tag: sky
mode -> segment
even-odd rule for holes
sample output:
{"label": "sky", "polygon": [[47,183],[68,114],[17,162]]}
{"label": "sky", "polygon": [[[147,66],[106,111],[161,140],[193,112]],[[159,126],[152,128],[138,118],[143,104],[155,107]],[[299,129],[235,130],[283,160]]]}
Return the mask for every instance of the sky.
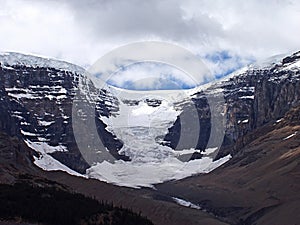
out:
{"label": "sky", "polygon": [[[247,64],[275,55],[295,52],[300,49],[300,1],[294,0],[251,0],[247,1],[233,0],[184,0],[88,0],[0,0],[0,51],[11,51],[37,54],[56,58],[74,63],[87,68],[103,55],[121,46],[135,42],[144,41],[163,41],[184,47],[203,60],[211,72],[212,78],[221,77]],[[171,68],[159,69],[162,65],[153,66],[137,64],[126,70],[123,74],[117,73],[111,82],[118,86],[128,88],[139,88],[138,83],[132,81],[140,74],[141,79],[145,79],[145,74],[147,70],[153,76],[158,78],[156,82],[152,82],[153,86],[162,88],[166,86],[159,82],[168,78],[177,80],[179,85],[184,88],[190,85],[184,75],[180,75]]]}

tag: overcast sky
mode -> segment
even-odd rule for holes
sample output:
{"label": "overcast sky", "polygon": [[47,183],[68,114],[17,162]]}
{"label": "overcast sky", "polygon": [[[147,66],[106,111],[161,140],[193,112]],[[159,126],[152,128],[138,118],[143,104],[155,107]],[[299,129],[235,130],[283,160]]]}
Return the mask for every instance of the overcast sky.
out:
{"label": "overcast sky", "polygon": [[198,0],[143,0],[92,0],[88,1],[70,0],[0,0],[0,50],[39,54],[65,60],[85,67],[94,63],[99,57],[117,47],[133,42],[147,40],[153,40],[170,42],[185,47],[198,56],[203,58],[215,76],[220,76],[253,61],[258,60],[274,55],[300,50],[300,1],[294,0],[252,0],[246,1],[234,0],[208,0],[204,1]]}

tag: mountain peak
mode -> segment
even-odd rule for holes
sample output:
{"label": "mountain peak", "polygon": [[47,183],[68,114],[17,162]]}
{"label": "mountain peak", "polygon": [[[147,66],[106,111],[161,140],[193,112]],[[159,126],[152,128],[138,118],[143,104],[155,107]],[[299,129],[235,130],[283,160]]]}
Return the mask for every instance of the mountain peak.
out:
{"label": "mountain peak", "polygon": [[40,56],[30,54],[26,54],[14,52],[0,52],[0,64],[2,64],[5,66],[24,65],[22,66],[35,67],[54,68],[56,69],[69,71],[77,73],[84,73],[85,69],[77,65],[67,62],[56,59]]}

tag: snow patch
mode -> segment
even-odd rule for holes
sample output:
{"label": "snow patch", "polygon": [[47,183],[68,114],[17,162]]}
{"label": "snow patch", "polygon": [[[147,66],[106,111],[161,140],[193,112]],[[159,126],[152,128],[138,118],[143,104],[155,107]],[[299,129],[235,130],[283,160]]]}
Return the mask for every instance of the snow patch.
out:
{"label": "snow patch", "polygon": [[48,153],[61,152],[67,152],[68,150],[66,146],[61,145],[55,146],[51,146],[45,142],[32,142],[27,140],[27,145],[31,144],[30,145],[29,147],[30,147],[37,151],[37,152],[44,153]]}
{"label": "snow patch", "polygon": [[291,138],[297,134],[297,131],[292,134],[282,139],[285,140],[286,140]]}
{"label": "snow patch", "polygon": [[48,121],[50,122],[46,121],[39,120],[38,122],[40,126],[49,126],[54,123],[56,122],[54,121]]}
{"label": "snow patch", "polygon": [[241,122],[243,123],[248,123],[249,121],[249,119],[246,119]]}
{"label": "snow patch", "polygon": [[294,62],[283,67],[281,70],[297,71],[300,69],[300,60],[295,62]]}
{"label": "snow patch", "polygon": [[205,151],[201,153],[204,155],[209,155],[215,153],[218,149],[218,147],[214,147],[216,148],[209,148],[205,149]]}
{"label": "snow patch", "polygon": [[174,197],[171,198],[178,204],[185,207],[196,209],[201,210],[201,207],[188,201],[178,198]]}
{"label": "snow patch", "polygon": [[250,99],[254,100],[254,95],[250,95],[252,96],[242,96],[238,98],[240,99]]}
{"label": "snow patch", "polygon": [[33,94],[27,93],[17,93],[19,94],[8,93],[8,97],[9,96],[13,98],[19,99],[23,98],[30,99],[42,99],[42,97],[31,95]]}
{"label": "snow patch", "polygon": [[48,145],[45,143],[42,144],[34,143],[28,140],[24,140],[28,147],[29,147],[39,153],[40,153],[40,156],[38,157],[34,156],[34,164],[41,168],[42,169],[48,171],[62,171],[66,172],[71,175],[83,177],[87,177],[71,169],[58,161],[51,156],[47,154],[47,152],[49,149],[49,145]]}
{"label": "snow patch", "polygon": [[29,132],[28,132],[21,130],[21,133],[26,136],[37,136],[39,135]]}

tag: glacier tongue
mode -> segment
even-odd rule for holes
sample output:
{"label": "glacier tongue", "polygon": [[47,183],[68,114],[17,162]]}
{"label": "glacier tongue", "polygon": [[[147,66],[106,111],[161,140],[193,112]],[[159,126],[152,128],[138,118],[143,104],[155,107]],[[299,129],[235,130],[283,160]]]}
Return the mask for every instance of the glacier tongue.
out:
{"label": "glacier tongue", "polygon": [[214,162],[213,159],[208,156],[195,160],[187,162],[183,162],[177,159],[178,156],[187,152],[194,152],[194,149],[176,151],[169,147],[159,144],[159,139],[163,138],[176,119],[180,112],[175,109],[170,98],[160,98],[160,104],[154,107],[147,104],[146,99],[142,97],[136,105],[126,104],[124,100],[120,99],[119,112],[118,116],[104,117],[100,118],[108,125],[107,129],[112,132],[125,143],[120,151],[131,158],[131,161],[126,162],[119,160],[112,164],[106,161],[98,163],[87,170],[87,175],[97,179],[122,186],[135,187],[152,187],[153,184],[175,179],[180,179],[198,173],[204,173],[212,170],[230,159],[230,155]]}
{"label": "glacier tongue", "polygon": [[162,137],[167,133],[168,129],[176,119],[180,112],[175,110],[172,104],[166,100],[162,100],[160,105],[156,107],[150,106],[143,100],[140,100],[138,105],[131,106],[123,103],[121,99],[119,107],[119,115],[114,117],[102,117],[101,119],[108,125],[108,129],[124,142],[124,146],[120,151],[124,153],[132,159],[132,163],[160,162],[164,158],[168,157],[172,154],[173,150],[167,146],[163,146],[156,142],[158,137]]}

